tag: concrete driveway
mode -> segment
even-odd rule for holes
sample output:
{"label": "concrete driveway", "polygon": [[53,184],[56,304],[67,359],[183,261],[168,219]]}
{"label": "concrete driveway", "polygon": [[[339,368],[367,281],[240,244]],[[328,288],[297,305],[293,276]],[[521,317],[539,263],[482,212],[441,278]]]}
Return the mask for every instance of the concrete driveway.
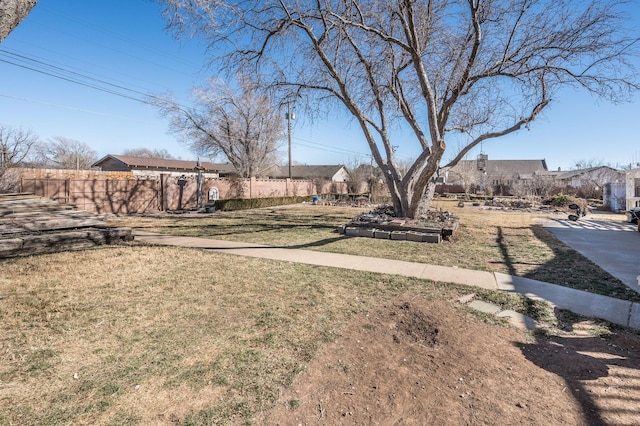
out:
{"label": "concrete driveway", "polygon": [[612,220],[605,217],[610,215],[593,213],[575,222],[565,219],[543,219],[542,225],[564,243],[571,247],[634,290],[640,292],[640,234],[637,230],[637,225],[618,220]]}

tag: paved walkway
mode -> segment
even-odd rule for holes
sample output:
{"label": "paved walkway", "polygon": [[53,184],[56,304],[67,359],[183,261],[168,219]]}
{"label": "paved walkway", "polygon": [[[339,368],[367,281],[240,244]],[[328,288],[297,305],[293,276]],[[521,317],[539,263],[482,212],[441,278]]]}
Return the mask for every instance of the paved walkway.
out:
{"label": "paved walkway", "polygon": [[540,223],[557,238],[589,259],[633,290],[640,291],[640,285],[638,278],[640,274],[640,257],[639,253],[640,241],[640,236],[637,230],[637,225],[619,221],[604,220],[600,219],[598,214],[590,214],[576,222],[563,219],[539,219]]}
{"label": "paved walkway", "polygon": [[397,275],[475,286],[487,289],[498,290],[520,293],[532,299],[544,300],[561,309],[567,309],[582,315],[604,319],[613,323],[640,329],[640,304],[572,289],[549,283],[498,273],[494,273],[395,260],[295,249],[291,249],[245,243],[193,237],[176,236],[135,231],[135,240],[148,244],[187,247],[222,252],[229,254],[293,262],[314,265]]}

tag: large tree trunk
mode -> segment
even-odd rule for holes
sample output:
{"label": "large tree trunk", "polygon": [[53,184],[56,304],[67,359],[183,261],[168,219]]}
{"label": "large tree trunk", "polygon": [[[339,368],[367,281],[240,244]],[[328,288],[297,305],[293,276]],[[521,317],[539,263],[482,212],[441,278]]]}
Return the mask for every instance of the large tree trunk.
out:
{"label": "large tree trunk", "polygon": [[[401,182],[394,181],[391,179],[387,179],[387,184],[390,190],[392,203],[396,214],[399,217],[417,219],[426,216],[435,193],[436,183],[431,177],[419,196],[410,188],[416,183],[412,182],[404,186]],[[418,198],[413,200],[412,196]]]}
{"label": "large tree trunk", "polygon": [[23,19],[27,16],[38,0],[0,0],[0,42],[9,35],[10,32],[18,26]]}

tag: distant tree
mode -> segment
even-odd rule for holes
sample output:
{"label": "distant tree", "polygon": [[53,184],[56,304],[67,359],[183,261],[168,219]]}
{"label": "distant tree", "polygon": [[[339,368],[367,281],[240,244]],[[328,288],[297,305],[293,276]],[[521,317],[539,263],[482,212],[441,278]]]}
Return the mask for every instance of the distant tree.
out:
{"label": "distant tree", "polygon": [[133,149],[129,149],[124,151],[122,155],[146,158],[154,158],[170,160],[177,159],[165,149],[157,150],[159,149],[139,148],[135,148]]}
{"label": "distant tree", "polygon": [[27,16],[38,0],[0,0],[0,42],[9,35],[9,33],[17,27],[23,19]]}
{"label": "distant tree", "polygon": [[617,163],[615,166],[616,169],[623,170],[630,170],[638,168],[640,168],[640,162],[636,161],[631,161],[633,162],[622,163],[624,164]]}
{"label": "distant tree", "polygon": [[513,195],[520,197],[534,197],[542,199],[545,199],[550,196],[555,189],[557,189],[557,183],[552,176],[546,175],[535,174],[529,179],[518,179],[511,187]]}
{"label": "distant tree", "polygon": [[16,129],[11,127],[0,125],[0,168],[4,169],[9,168],[22,166],[33,152],[39,141],[39,137],[30,131],[20,128]]}
{"label": "distant tree", "polygon": [[42,166],[50,168],[63,169],[90,169],[93,163],[97,162],[97,152],[91,148],[88,144],[77,140],[59,136],[48,142],[38,145],[38,157]]}
{"label": "distant tree", "polygon": [[572,170],[580,170],[587,169],[604,166],[610,166],[610,164],[605,162],[603,159],[591,158],[593,159],[586,159],[576,160],[573,165]]}
{"label": "distant tree", "polygon": [[38,137],[29,130],[18,128],[18,129],[2,125],[0,125],[0,192],[14,192],[18,190],[19,183],[18,174],[14,168],[24,166],[33,152],[34,147],[38,144]]}
{"label": "distant tree", "polygon": [[[221,0],[164,0],[169,24],[180,33],[198,33],[207,38],[213,56],[211,63],[233,75],[239,72],[250,72],[267,86],[301,94],[310,112],[344,113],[358,123],[376,164],[383,172],[397,215],[411,217],[419,216],[429,207],[437,182],[433,178],[442,166],[453,166],[482,142],[507,135],[526,127],[536,119],[563,87],[576,87],[611,100],[627,99],[639,87],[632,59],[637,47],[637,37],[622,9],[623,0],[451,0],[429,1],[403,0],[332,0],[316,1],[282,0],[243,1]],[[420,153],[405,173],[400,170],[394,147],[409,144]],[[451,161],[440,164],[446,150]],[[398,126],[409,132],[396,137]]]}
{"label": "distant tree", "polygon": [[467,198],[473,187],[474,188],[479,186],[483,176],[482,171],[478,169],[477,162],[472,160],[464,160],[448,170],[448,181],[461,185]]}
{"label": "distant tree", "polygon": [[211,158],[222,156],[230,162],[242,177],[254,176],[277,162],[278,158],[277,150],[284,137],[284,122],[282,113],[269,95],[248,79],[241,79],[239,87],[235,88],[212,79],[207,87],[197,87],[193,92],[194,106],[190,108],[180,106],[174,100],[156,98],[155,103],[163,114],[171,119],[171,131],[180,135],[195,153]]}
{"label": "distant tree", "polygon": [[376,178],[377,172],[375,167],[368,163],[358,163],[356,160],[347,165],[348,174],[349,176],[348,187],[349,193],[371,192],[372,185],[372,181]]}

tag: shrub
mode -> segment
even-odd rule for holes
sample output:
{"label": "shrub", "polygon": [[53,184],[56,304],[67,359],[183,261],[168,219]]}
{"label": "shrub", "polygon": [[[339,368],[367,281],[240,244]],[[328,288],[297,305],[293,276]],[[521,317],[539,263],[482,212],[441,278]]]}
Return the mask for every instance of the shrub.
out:
{"label": "shrub", "polygon": [[215,201],[215,206],[216,210],[226,211],[243,210],[292,204],[307,202],[311,200],[311,196],[294,196],[292,197],[276,197],[264,198],[242,199],[233,199],[219,200]]}
{"label": "shrub", "polygon": [[569,195],[561,193],[559,194],[553,195],[551,198],[544,201],[543,204],[548,205],[559,207],[564,207],[572,203],[573,201],[573,197]]}

